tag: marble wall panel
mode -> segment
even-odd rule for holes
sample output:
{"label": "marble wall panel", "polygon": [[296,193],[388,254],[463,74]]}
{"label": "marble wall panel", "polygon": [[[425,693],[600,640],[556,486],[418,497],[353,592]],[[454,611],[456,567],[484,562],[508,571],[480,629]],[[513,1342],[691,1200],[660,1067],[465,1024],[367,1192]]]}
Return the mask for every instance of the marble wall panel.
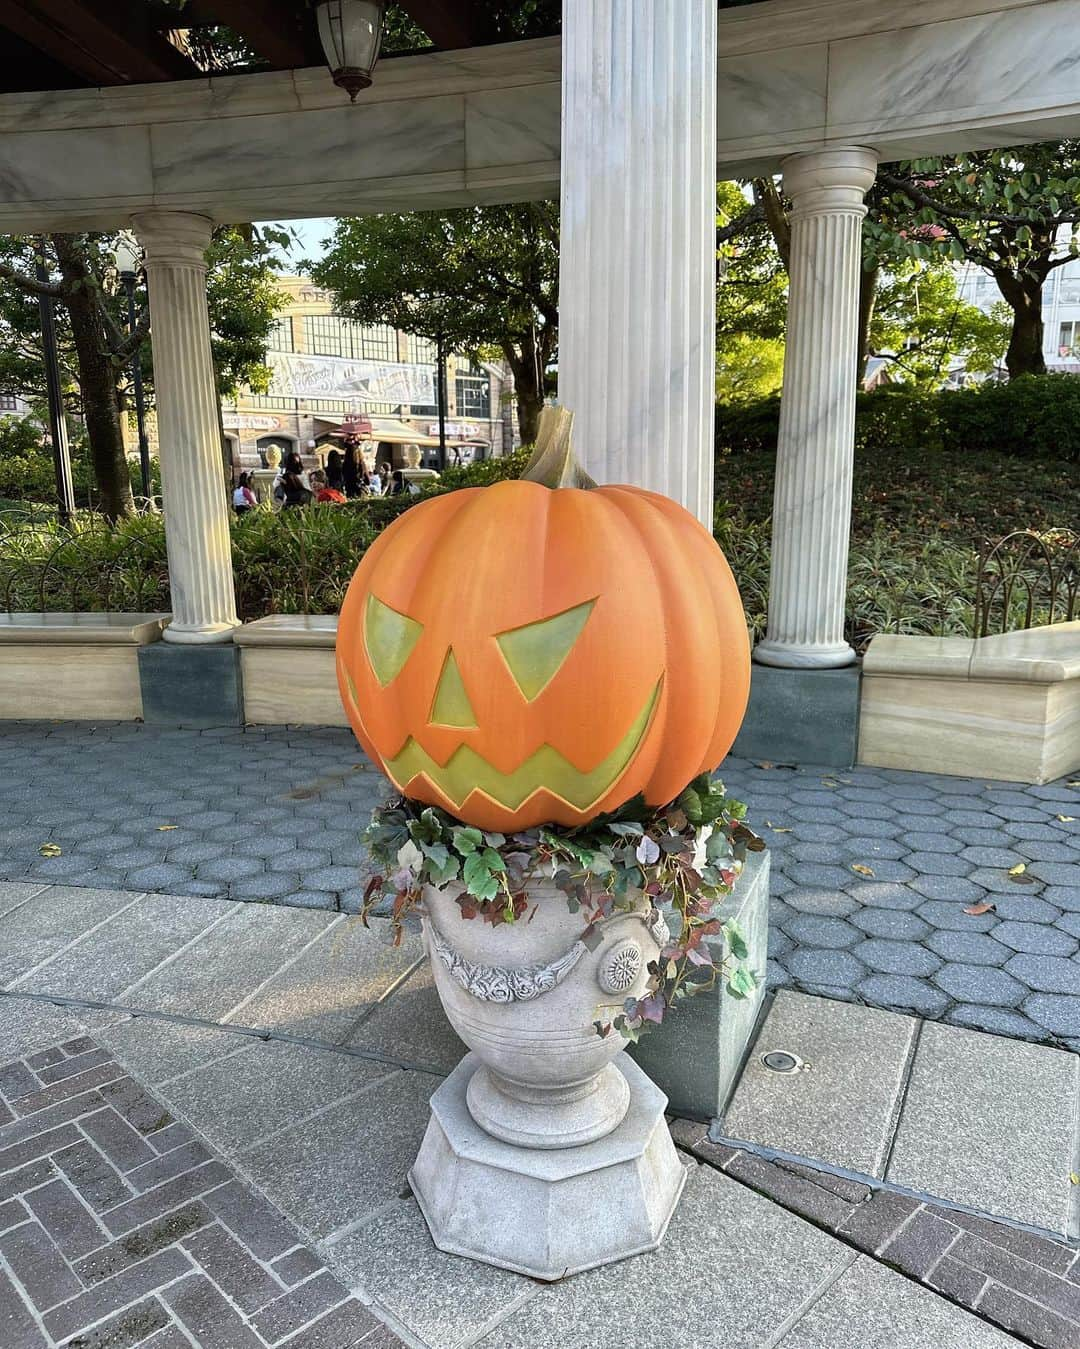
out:
{"label": "marble wall panel", "polygon": [[1080,0],[1053,0],[1040,4],[830,43],[828,122],[831,130],[838,127],[872,129],[941,121],[951,116],[973,116],[1075,103],[1080,99]]}
{"label": "marble wall panel", "polygon": [[467,94],[465,108],[466,163],[468,170],[517,164],[559,162],[561,140],[561,87],[559,82],[526,87]]}
{"label": "marble wall panel", "polygon": [[0,137],[0,203],[26,203],[46,200],[77,205],[83,200],[100,198],[104,192],[119,199],[139,197],[152,191],[149,137],[145,128],[135,126],[48,132],[11,133]]}
{"label": "marble wall panel", "polygon": [[257,188],[273,183],[284,187],[330,180],[403,178],[464,168],[464,98],[454,96],[353,108],[349,107],[293,114],[286,113],[151,127],[155,192],[162,193],[194,193]]}
{"label": "marble wall panel", "polygon": [[828,48],[825,43],[781,49],[751,57],[725,57],[722,46],[717,66],[717,101],[718,155],[719,159],[765,140],[775,147],[777,135],[791,131],[820,133],[825,126],[828,67]]}

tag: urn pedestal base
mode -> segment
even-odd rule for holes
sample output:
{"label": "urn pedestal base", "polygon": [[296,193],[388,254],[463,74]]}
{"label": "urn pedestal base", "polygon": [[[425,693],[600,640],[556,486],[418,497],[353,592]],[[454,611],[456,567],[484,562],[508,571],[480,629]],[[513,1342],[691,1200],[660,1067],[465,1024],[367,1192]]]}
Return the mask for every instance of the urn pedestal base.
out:
{"label": "urn pedestal base", "polygon": [[489,1136],[472,1118],[467,1103],[468,1084],[481,1065],[470,1052],[431,1098],[431,1119],[409,1180],[437,1248],[548,1281],[657,1248],[663,1238],[687,1177],[665,1123],[666,1097],[626,1055],[620,1052],[612,1067],[624,1076],[631,1098],[622,1122],[602,1139],[571,1148],[521,1148]]}

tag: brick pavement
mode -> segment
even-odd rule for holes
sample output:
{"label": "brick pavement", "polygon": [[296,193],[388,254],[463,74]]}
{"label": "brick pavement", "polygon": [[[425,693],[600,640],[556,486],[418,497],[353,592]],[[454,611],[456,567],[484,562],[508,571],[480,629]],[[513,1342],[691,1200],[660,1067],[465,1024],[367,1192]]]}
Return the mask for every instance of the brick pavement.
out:
{"label": "brick pavement", "polygon": [[[773,850],[769,984],[906,1011],[968,1027],[1080,1049],[1080,788],[1066,780],[1043,787],[861,768],[840,772],[758,765],[731,758],[721,768],[729,790],[750,805],[750,818]],[[0,879],[38,879],[63,884],[242,899],[353,912],[360,902],[364,858],[358,837],[383,786],[346,729],[280,727],[187,731],[125,723],[6,723],[0,731],[0,754],[8,771],[0,786]],[[44,859],[38,851],[44,842],[56,842],[62,855]],[[979,915],[964,911],[985,903],[994,906]]]}
{"label": "brick pavement", "polygon": [[1076,1349],[1080,1344],[1080,1249],[1001,1223],[792,1162],[768,1160],[753,1153],[709,1141],[706,1125],[679,1120],[671,1126],[677,1145],[701,1161],[721,1171],[827,1231],[863,1253],[870,1255],[979,1316],[1041,1349]]}
{"label": "brick pavement", "polygon": [[402,1343],[345,1288],[277,1213],[89,1037],[79,1037],[0,1066],[0,1343],[7,1349],[135,1349],[188,1349],[194,1344],[203,1349],[385,1349]]}

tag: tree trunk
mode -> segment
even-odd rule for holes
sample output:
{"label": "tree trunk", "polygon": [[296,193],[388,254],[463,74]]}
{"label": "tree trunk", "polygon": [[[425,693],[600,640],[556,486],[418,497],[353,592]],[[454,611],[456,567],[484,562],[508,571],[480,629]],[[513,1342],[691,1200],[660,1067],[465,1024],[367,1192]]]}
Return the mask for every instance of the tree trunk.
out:
{"label": "tree trunk", "polygon": [[1026,374],[1040,375],[1047,372],[1043,351],[1044,327],[1042,316],[1043,277],[1026,271],[1019,276],[1007,270],[997,270],[993,273],[999,290],[1012,309],[1013,315],[1012,328],[1004,362],[1011,378]]}
{"label": "tree trunk", "polygon": [[878,282],[880,269],[877,265],[868,268],[864,265],[860,273],[860,282],[858,316],[858,347],[856,377],[856,387],[861,389],[866,370],[870,347],[870,331],[876,304]]}
{"label": "tree trunk", "polygon": [[102,513],[112,522],[135,512],[128,462],[124,447],[115,366],[106,345],[94,288],[96,281],[75,238],[69,235],[55,234],[51,238],[56,251],[62,277],[63,301],[68,311],[78,362],[83,414]]}
{"label": "tree trunk", "polygon": [[540,413],[544,405],[543,370],[538,358],[539,354],[532,333],[528,332],[524,336],[519,349],[509,342],[501,343],[504,356],[511,368],[514,378],[520,436],[523,445],[531,445],[535,443]]}

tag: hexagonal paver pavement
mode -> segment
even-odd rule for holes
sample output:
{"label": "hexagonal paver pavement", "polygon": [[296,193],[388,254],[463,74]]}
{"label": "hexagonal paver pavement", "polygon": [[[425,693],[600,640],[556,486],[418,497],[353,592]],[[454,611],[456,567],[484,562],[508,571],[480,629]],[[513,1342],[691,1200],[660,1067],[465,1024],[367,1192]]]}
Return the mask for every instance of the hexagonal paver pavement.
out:
{"label": "hexagonal paver pavement", "polygon": [[797,769],[729,760],[720,769],[729,793],[748,802],[750,822],[772,846],[774,912],[769,974],[773,982],[903,1010],[1001,1034],[1052,1041],[1080,1050],[1080,784],[1076,777],[1042,787],[882,770]]}
{"label": "hexagonal paver pavement", "polygon": [[[749,820],[771,846],[773,907],[769,975],[773,983],[917,1013],[999,1033],[1048,1040],[1080,1050],[1080,788],[1075,777],[1042,787],[871,769],[834,770],[760,765],[730,757],[720,769],[728,791],[749,805]],[[18,765],[0,784],[0,879],[40,879],[80,885],[356,911],[365,879],[360,834],[384,787],[345,728],[275,727],[195,731],[130,724],[6,723],[0,727],[0,760]],[[61,846],[60,857],[39,855],[46,841]]]}

